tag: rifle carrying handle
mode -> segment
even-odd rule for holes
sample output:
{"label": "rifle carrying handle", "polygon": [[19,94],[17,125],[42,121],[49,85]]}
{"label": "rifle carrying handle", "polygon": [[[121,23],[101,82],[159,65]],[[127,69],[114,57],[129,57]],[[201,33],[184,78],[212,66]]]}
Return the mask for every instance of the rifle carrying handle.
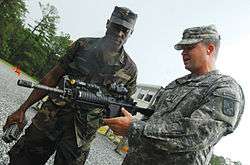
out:
{"label": "rifle carrying handle", "polygon": [[33,83],[30,81],[23,80],[19,79],[17,82],[17,85],[29,88],[32,88],[33,87]]}

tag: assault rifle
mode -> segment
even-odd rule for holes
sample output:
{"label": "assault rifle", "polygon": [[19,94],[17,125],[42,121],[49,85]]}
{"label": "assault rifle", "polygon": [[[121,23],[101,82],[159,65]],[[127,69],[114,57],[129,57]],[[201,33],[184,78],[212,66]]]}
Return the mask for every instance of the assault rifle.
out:
{"label": "assault rifle", "polygon": [[[105,95],[99,86],[78,80],[70,79],[69,76],[64,76],[63,87],[62,89],[58,88],[54,88],[43,85],[37,84],[32,83],[34,82],[23,80],[18,80],[17,85],[29,88],[33,88],[38,89],[49,91],[49,92],[59,94],[59,97],[66,101],[69,101],[71,103],[81,105],[81,104],[94,106],[96,107],[103,108],[104,110],[105,117],[114,117],[121,116],[121,110],[120,112],[121,107],[126,108],[133,116],[138,112],[144,115],[150,117],[154,112],[154,110],[150,109],[143,108],[136,106],[136,102],[133,102],[133,100],[127,97],[128,90],[124,86],[123,84],[118,84],[114,83],[110,85],[108,90],[116,96],[114,97]],[[19,128],[17,124],[12,124],[5,130],[2,139],[7,143],[11,142],[18,139],[22,132]],[[27,123],[27,121],[24,122]]]}
{"label": "assault rifle", "polygon": [[121,116],[121,107],[125,108],[134,116],[138,112],[146,116],[150,116],[154,113],[153,109],[137,107],[135,102],[130,98],[127,98],[128,91],[123,84],[118,84],[114,83],[110,85],[108,90],[112,93],[114,93],[115,97],[106,95],[104,93],[98,85],[94,84],[87,83],[79,80],[71,79],[67,76],[64,76],[64,81],[62,89],[58,88],[54,88],[43,85],[37,84],[32,83],[34,82],[23,80],[18,80],[17,84],[24,87],[45,90],[50,92],[59,94],[59,97],[72,103],[79,104],[89,105],[100,108],[103,108],[104,110],[105,117],[116,117]]}

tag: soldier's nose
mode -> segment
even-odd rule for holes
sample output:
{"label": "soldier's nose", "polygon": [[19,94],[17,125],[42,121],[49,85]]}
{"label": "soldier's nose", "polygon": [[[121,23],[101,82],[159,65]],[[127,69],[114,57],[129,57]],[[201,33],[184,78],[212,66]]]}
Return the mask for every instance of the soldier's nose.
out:
{"label": "soldier's nose", "polygon": [[121,29],[118,33],[118,36],[123,38],[125,35],[123,31]]}

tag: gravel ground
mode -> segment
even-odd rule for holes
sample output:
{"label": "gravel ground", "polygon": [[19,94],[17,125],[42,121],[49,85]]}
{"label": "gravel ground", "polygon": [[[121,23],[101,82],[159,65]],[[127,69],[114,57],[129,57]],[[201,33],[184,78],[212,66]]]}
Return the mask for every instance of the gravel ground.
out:
{"label": "gravel ground", "polygon": [[[19,78],[28,80],[32,80],[24,74],[18,77],[11,67],[10,67],[5,64],[0,60],[0,137],[3,133],[2,128],[6,120],[7,116],[17,109],[25,100],[27,98],[31,91],[30,89],[20,87],[15,84]],[[105,136],[97,134],[97,138],[93,141],[89,156],[85,164],[86,165],[120,165],[125,155],[119,155],[114,151],[115,145],[106,138]],[[0,138],[0,165],[4,165],[8,164],[9,160],[8,155],[6,154],[10,147],[14,145],[14,143],[7,144],[2,140]],[[45,165],[53,165],[53,155],[48,161]],[[30,111],[26,114],[28,114],[28,118],[32,118],[35,112]]]}

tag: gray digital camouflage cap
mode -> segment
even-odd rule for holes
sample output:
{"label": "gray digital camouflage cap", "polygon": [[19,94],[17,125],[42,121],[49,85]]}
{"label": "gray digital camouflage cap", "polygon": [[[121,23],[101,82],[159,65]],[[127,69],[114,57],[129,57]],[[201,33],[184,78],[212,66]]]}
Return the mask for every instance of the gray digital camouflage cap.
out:
{"label": "gray digital camouflage cap", "polygon": [[117,24],[121,25],[129,29],[133,30],[137,17],[137,14],[136,14],[132,11],[129,9],[125,7],[120,7],[116,6],[111,16],[110,21]]}
{"label": "gray digital camouflage cap", "polygon": [[220,40],[220,36],[216,29],[215,25],[211,25],[207,26],[204,26],[188,28],[184,30],[182,40],[173,47],[177,50],[182,50],[184,45],[195,44],[203,40],[204,39],[211,39]]}

